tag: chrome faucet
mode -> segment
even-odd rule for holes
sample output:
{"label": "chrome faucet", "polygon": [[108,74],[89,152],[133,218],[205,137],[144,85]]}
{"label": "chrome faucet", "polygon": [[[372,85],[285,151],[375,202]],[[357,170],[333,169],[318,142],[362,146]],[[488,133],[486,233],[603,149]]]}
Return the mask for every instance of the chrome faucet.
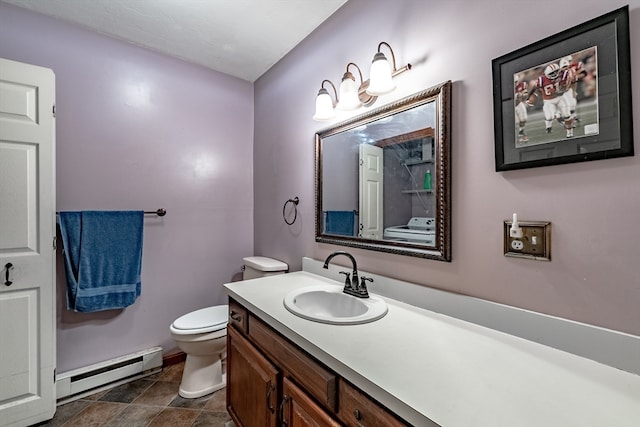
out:
{"label": "chrome faucet", "polygon": [[373,281],[372,279],[363,277],[360,284],[357,269],[357,263],[354,257],[349,253],[345,251],[336,251],[329,255],[326,259],[323,266],[324,269],[328,269],[329,262],[336,256],[343,255],[349,258],[352,263],[353,270],[350,278],[348,272],[339,272],[346,276],[345,281],[345,285],[343,291],[344,293],[361,298],[367,298],[369,297],[365,281]]}

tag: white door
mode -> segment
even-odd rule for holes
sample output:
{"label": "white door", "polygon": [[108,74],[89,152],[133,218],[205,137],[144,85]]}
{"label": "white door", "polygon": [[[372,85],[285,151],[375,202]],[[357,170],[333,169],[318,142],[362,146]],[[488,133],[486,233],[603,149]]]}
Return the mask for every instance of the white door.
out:
{"label": "white door", "polygon": [[55,186],[54,163],[55,124],[54,115],[55,77],[51,70],[0,58],[0,425],[5,426],[25,426],[52,418],[55,411],[55,315],[54,293]]}
{"label": "white door", "polygon": [[366,144],[361,144],[359,150],[359,161],[360,165],[359,170],[359,217],[360,221],[359,228],[359,236],[364,238],[379,239],[383,239],[383,149],[374,145]]}

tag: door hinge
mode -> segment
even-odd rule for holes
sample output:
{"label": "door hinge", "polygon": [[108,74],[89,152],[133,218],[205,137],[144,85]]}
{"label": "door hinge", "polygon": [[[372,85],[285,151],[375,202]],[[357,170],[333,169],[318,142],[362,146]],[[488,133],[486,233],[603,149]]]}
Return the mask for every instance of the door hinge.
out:
{"label": "door hinge", "polygon": [[52,108],[52,111],[53,117],[56,117],[56,108],[55,103]]}
{"label": "door hinge", "polygon": [[56,382],[56,368],[54,368],[53,373],[53,381],[55,385]]}
{"label": "door hinge", "polygon": [[57,236],[53,236],[53,249],[56,250],[57,248]]}

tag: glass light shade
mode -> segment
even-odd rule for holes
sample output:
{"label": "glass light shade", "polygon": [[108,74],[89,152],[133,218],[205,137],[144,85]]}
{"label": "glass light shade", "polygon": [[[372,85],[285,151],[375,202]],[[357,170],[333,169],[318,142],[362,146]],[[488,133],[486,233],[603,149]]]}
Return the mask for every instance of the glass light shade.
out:
{"label": "glass light shade", "polygon": [[316,110],[313,119],[317,121],[327,120],[331,119],[335,117],[335,112],[333,106],[333,102],[327,90],[323,88],[321,88],[318,93],[316,100]]}
{"label": "glass light shade", "polygon": [[352,74],[350,73],[346,73],[341,82],[339,89],[339,101],[336,107],[337,109],[345,111],[349,111],[354,110],[360,107],[361,103],[358,94],[358,88]]}
{"label": "glass light shade", "polygon": [[392,79],[392,72],[391,67],[386,57],[383,53],[379,52],[375,54],[370,71],[370,81],[369,86],[366,91],[368,95],[377,96],[387,94],[395,89],[395,85]]}

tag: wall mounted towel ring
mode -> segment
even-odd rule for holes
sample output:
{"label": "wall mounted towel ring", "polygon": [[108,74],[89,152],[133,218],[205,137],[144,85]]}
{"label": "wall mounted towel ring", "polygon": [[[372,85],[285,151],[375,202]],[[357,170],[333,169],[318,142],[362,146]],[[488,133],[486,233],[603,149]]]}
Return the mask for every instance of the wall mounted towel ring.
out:
{"label": "wall mounted towel ring", "polygon": [[[297,216],[297,206],[299,202],[299,198],[296,196],[294,199],[290,199],[286,201],[283,207],[283,218],[286,224],[291,225],[296,222]],[[289,203],[293,204],[294,213],[294,217],[292,221],[290,222],[287,220],[285,212],[286,208]]]}

